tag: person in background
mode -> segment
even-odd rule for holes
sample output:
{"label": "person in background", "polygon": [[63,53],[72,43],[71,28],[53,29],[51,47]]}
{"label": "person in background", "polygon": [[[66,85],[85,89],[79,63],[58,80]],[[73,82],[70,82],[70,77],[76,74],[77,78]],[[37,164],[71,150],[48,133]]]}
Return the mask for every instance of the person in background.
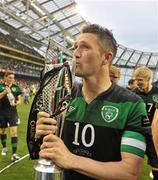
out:
{"label": "person in background", "polygon": [[110,65],[109,74],[110,72],[110,79],[112,83],[117,83],[119,81],[120,77],[120,70],[117,66],[113,65]]}
{"label": "person in background", "polygon": [[157,154],[158,157],[158,102],[156,105],[156,110],[155,111],[153,120],[152,125],[152,132],[154,144]]}
{"label": "person in background", "polygon": [[[149,68],[145,66],[142,66],[135,69],[134,74],[134,79],[136,80],[137,84],[138,87],[134,90],[135,93],[141,97],[144,101],[146,105],[146,109],[148,117],[150,121],[150,124],[152,124],[153,117],[156,109],[156,104],[158,101],[158,87],[153,85],[152,84],[153,72]],[[148,162],[151,166],[152,168],[152,172],[154,179],[154,180],[158,180],[158,159],[153,142],[152,135],[152,133],[147,139],[147,145],[146,154],[148,158]]]}
{"label": "person in background", "polygon": [[112,83],[117,83],[120,79],[120,70],[117,66],[113,65],[110,65],[110,71],[109,69],[110,73],[110,79]]}
{"label": "person in background", "polygon": [[2,83],[0,83],[0,119],[1,137],[1,142],[3,147],[2,150],[1,154],[2,156],[6,156],[7,154],[7,149],[6,145],[7,135],[6,131],[9,125],[10,129],[11,139],[12,150],[12,153],[11,160],[14,161],[19,159],[20,157],[16,154],[17,150],[18,136],[17,132],[18,118],[19,120],[18,115],[16,107],[20,104],[20,96],[22,93],[20,87],[15,84],[14,83],[15,79],[15,75],[14,72],[10,71],[6,71],[4,75],[4,82]]}
{"label": "person in background", "polygon": [[[40,158],[50,159],[58,166],[64,169],[65,180],[87,180],[96,179],[135,180],[139,179],[143,162],[146,146],[144,133],[145,129],[143,121],[146,117],[145,105],[140,97],[110,81],[109,68],[116,54],[117,48],[117,44],[111,32],[107,29],[95,24],[91,24],[84,27],[81,33],[74,44],[74,51],[73,58],[76,63],[76,68],[75,75],[83,78],[83,84],[77,85],[73,88],[71,102],[65,118],[62,138],[58,137],[54,134],[56,130],[56,120],[50,116],[47,112],[39,112],[36,127],[35,142],[38,142],[38,139],[44,136],[42,145],[41,145],[39,154]],[[34,153],[35,147],[34,147],[29,151]]]}
{"label": "person in background", "polygon": [[30,94],[30,88],[26,86],[26,88],[25,86],[22,90],[23,96],[23,103],[26,104],[24,105],[29,104]]}
{"label": "person in background", "polygon": [[135,79],[130,79],[128,82],[128,86],[126,88],[129,90],[134,90],[137,86]]}

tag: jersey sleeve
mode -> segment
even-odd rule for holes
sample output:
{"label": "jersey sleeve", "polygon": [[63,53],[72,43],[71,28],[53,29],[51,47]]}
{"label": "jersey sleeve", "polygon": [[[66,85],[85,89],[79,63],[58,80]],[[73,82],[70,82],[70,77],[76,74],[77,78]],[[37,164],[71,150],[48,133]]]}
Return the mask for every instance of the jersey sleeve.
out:
{"label": "jersey sleeve", "polygon": [[146,146],[146,138],[151,132],[150,126],[150,122],[148,118],[147,119],[145,104],[142,102],[136,102],[138,103],[133,103],[133,105],[130,112],[129,111],[128,120],[126,126],[121,139],[121,152],[126,152],[134,154],[139,156],[143,158],[145,154]]}
{"label": "jersey sleeve", "polygon": [[145,154],[146,147],[146,143],[145,138],[142,134],[132,131],[124,131],[121,141],[121,152],[126,152],[134,154],[139,156],[143,158]]}
{"label": "jersey sleeve", "polygon": [[5,88],[3,84],[0,84],[0,93],[3,92]]}

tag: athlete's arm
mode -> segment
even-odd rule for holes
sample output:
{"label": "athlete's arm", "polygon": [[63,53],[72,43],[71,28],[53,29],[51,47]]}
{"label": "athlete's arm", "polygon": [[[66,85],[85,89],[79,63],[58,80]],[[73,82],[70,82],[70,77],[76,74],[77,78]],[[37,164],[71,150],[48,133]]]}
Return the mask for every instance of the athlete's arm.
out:
{"label": "athlete's arm", "polygon": [[2,99],[7,93],[7,91],[5,90],[1,92],[0,95],[0,99]]}
{"label": "athlete's arm", "polygon": [[125,152],[121,153],[122,160],[117,162],[102,162],[96,161],[92,159],[76,155],[70,152],[60,138],[52,134],[50,134],[46,136],[45,135],[43,143],[41,147],[41,150],[39,154],[41,158],[51,159],[54,163],[62,168],[67,169],[71,169],[78,172],[88,176],[90,176],[97,179],[120,180],[138,180],[141,172],[141,170],[143,163],[143,158],[133,154]]}
{"label": "athlete's arm", "polygon": [[152,129],[152,133],[154,144],[154,145],[158,156],[158,106],[157,109],[155,111],[152,123],[152,127],[151,125]]}
{"label": "athlete's arm", "polygon": [[122,160],[119,162],[102,162],[94,161],[94,160],[78,156],[77,155],[76,159],[74,158],[72,165],[72,169],[76,170],[86,175],[93,177],[97,179],[106,179],[111,180],[109,179],[122,180],[135,180],[139,179],[140,174],[142,165],[143,163],[143,159],[135,155],[128,153],[123,153],[121,154]]}

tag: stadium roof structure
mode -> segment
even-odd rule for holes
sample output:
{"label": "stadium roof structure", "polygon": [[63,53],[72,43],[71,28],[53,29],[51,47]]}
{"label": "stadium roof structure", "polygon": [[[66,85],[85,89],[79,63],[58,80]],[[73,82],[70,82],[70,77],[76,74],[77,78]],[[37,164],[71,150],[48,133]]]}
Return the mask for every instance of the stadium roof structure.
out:
{"label": "stadium roof structure", "polygon": [[120,80],[122,85],[123,85],[127,84],[128,80],[132,77],[134,69],[140,66],[146,66],[153,70],[153,79],[154,81],[158,79],[158,52],[146,52],[140,51],[122,46],[123,45],[118,44],[118,47],[116,57],[112,63],[121,68],[121,80]]}
{"label": "stadium roof structure", "polygon": [[[68,57],[72,57],[72,52],[71,48],[74,40],[84,26],[91,23],[85,20],[78,12],[76,7],[77,3],[73,0],[1,0],[0,5],[0,32],[5,35],[9,35],[15,38],[19,43],[24,44],[40,53],[44,57],[49,43],[50,41],[52,45],[52,58],[56,52],[56,48],[58,48],[65,53]],[[131,76],[132,70],[137,67],[143,65],[147,66],[153,69],[156,74],[153,76],[158,78],[158,52],[144,52],[128,48],[118,44],[118,49],[116,57],[113,62],[122,69],[127,69],[122,73]]]}
{"label": "stadium roof structure", "polygon": [[54,45],[54,47],[57,47],[71,57],[72,53],[69,49],[72,45],[73,40],[80,31],[84,25],[88,24],[76,10],[76,5],[75,1],[71,0],[3,0],[0,4],[0,31],[6,35],[10,35],[15,37],[18,41],[27,45],[39,51],[41,54],[45,52],[49,41],[51,41]]}

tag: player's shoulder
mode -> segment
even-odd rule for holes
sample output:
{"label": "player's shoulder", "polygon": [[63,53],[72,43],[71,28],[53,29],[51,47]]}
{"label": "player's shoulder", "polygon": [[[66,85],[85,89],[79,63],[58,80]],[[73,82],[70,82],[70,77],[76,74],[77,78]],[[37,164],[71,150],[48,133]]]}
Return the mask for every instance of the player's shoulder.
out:
{"label": "player's shoulder", "polygon": [[138,102],[143,102],[142,98],[136,94],[136,93],[132,91],[127,89],[127,88],[122,87],[116,84],[115,84],[113,88],[113,93],[117,98],[117,100],[121,102],[123,101]]}
{"label": "player's shoulder", "polygon": [[5,88],[5,84],[4,83],[0,83],[0,90],[4,90]]}

